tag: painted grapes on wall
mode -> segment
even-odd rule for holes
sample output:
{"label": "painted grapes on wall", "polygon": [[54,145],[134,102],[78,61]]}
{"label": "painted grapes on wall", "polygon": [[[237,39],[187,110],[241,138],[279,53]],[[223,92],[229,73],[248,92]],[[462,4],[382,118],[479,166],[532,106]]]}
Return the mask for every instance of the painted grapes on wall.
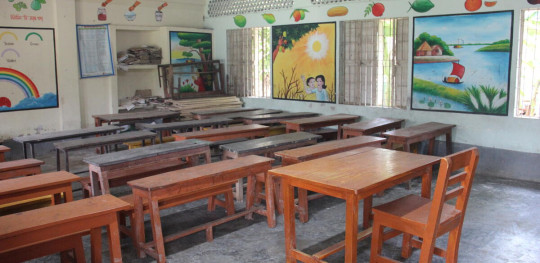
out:
{"label": "painted grapes on wall", "polygon": [[335,72],[335,23],[312,23],[308,24],[290,25],[276,26],[272,27],[272,58],[273,98],[278,99],[329,102],[335,103],[336,99]]}
{"label": "painted grapes on wall", "polygon": [[414,30],[412,84],[412,102],[411,109],[470,113],[496,115],[508,115],[508,97],[510,70],[513,11],[498,12],[422,17],[414,17]]}

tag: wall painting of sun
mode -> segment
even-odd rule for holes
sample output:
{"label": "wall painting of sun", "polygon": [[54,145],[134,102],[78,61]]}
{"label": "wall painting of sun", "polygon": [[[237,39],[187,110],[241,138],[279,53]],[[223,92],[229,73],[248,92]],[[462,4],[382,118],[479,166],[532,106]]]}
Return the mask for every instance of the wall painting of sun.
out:
{"label": "wall painting of sun", "polygon": [[273,98],[278,99],[327,102],[332,103],[336,103],[336,72],[335,68],[336,64],[336,30],[335,23],[311,23],[309,24],[300,24],[276,26],[272,26],[272,50]]}

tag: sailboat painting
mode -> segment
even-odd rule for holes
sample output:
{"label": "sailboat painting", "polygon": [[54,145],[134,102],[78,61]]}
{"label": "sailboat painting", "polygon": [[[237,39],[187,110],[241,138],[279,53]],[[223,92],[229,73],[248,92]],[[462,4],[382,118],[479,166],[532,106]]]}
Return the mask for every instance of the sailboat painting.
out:
{"label": "sailboat painting", "polygon": [[508,112],[508,97],[512,46],[511,41],[512,37],[513,11],[498,12],[419,17],[414,17],[412,82],[411,109],[418,110],[468,113],[507,116]]}

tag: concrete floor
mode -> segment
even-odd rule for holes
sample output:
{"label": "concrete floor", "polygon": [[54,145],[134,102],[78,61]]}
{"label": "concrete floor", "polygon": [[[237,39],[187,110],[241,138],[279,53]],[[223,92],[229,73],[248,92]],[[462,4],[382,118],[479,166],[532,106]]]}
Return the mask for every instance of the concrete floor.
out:
{"label": "concrete floor", "polygon": [[[464,224],[459,253],[459,262],[540,262],[540,225],[538,220],[540,213],[537,203],[540,198],[540,184],[496,178],[481,174],[476,174]],[[167,262],[285,262],[284,246],[283,217],[278,216],[276,228],[268,228],[264,217],[255,214],[254,220],[249,221],[242,218],[216,227],[214,231],[214,242],[205,242],[205,232],[200,232],[166,244]],[[308,253],[312,253],[344,239],[345,206],[344,201],[330,197],[310,201],[310,221],[304,224],[297,221],[297,247]],[[165,235],[185,228],[216,219],[225,215],[224,210],[219,208],[211,213],[206,211],[206,199],[186,205],[162,211],[162,222]],[[411,190],[407,190],[401,185],[386,191],[384,197],[374,197],[374,205],[384,203],[402,196],[420,191],[420,181],[413,181]],[[122,241],[123,262],[156,262],[151,258],[138,259],[130,239],[125,237]],[[385,242],[383,253],[388,256],[400,261],[400,237]],[[94,154],[91,149],[70,154],[73,170],[78,171],[85,168],[82,157]],[[48,150],[46,154],[40,152],[36,158],[45,160],[44,171],[55,171],[55,153]],[[358,262],[369,262],[370,239],[358,243]],[[60,262],[57,254],[31,261],[32,262]],[[327,258],[327,262],[344,262],[343,252]],[[104,234],[104,248],[103,255],[105,262],[109,262],[107,240]],[[411,258],[403,262],[418,262],[419,253],[417,249]],[[128,188],[114,189],[113,194],[120,195],[128,193]],[[89,263],[89,241],[85,238],[85,249]],[[146,226],[147,236],[152,236],[148,219]],[[445,246],[446,236],[438,240],[438,245]],[[20,158],[20,153],[15,148],[12,158]],[[445,262],[440,258],[434,256],[434,262]],[[80,191],[75,191],[76,200],[81,197]],[[236,202],[237,209],[241,209],[244,204]],[[82,177],[88,173],[81,173]]]}

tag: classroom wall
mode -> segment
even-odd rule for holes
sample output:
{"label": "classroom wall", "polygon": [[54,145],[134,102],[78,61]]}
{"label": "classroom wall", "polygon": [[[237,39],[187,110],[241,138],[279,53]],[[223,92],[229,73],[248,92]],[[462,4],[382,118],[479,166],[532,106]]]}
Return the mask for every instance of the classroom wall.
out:
{"label": "classroom wall", "polygon": [[[501,149],[519,152],[536,154],[540,153],[539,120],[512,117],[516,90],[516,68],[518,57],[519,33],[519,20],[522,9],[536,7],[528,4],[526,0],[498,1],[495,6],[491,7],[482,6],[477,12],[485,12],[507,10],[514,10],[514,29],[513,50],[511,62],[509,105],[509,116],[497,116],[451,113],[390,109],[311,102],[306,102],[253,98],[244,98],[245,107],[277,108],[292,111],[309,111],[324,114],[346,113],[361,115],[363,120],[372,119],[378,117],[393,117],[406,119],[405,127],[429,121],[457,124],[453,134],[453,141],[462,144],[482,146],[486,149]],[[290,17],[293,10],[299,8],[309,9],[304,19],[298,23],[305,23],[368,19],[374,19],[373,15],[364,16],[364,9],[372,2],[366,1],[345,2],[332,5],[312,5],[310,0],[295,0],[293,8],[281,11],[265,11],[275,15],[277,21],[272,25],[295,24],[294,20]],[[412,38],[413,16],[471,13],[465,9],[464,4],[465,0],[452,1],[432,0],[436,7],[425,13],[419,13],[413,10],[409,10],[411,1],[378,0],[386,6],[383,17],[410,17],[410,32]],[[214,42],[219,43],[226,43],[226,30],[239,28],[234,24],[233,15],[214,18],[206,17],[204,26],[214,28]],[[261,13],[243,14],[247,19],[246,27],[261,27],[270,25],[262,18]],[[349,11],[348,15],[341,17],[327,17],[327,10],[336,5],[348,7]],[[226,46],[215,46],[213,56],[226,62]],[[409,63],[409,72],[411,72],[412,63]],[[409,93],[410,97],[410,73],[409,75]],[[339,66],[339,55],[336,62]],[[408,61],[412,61],[411,53]],[[409,45],[412,51],[412,41]],[[338,23],[338,37],[340,35]]]}

